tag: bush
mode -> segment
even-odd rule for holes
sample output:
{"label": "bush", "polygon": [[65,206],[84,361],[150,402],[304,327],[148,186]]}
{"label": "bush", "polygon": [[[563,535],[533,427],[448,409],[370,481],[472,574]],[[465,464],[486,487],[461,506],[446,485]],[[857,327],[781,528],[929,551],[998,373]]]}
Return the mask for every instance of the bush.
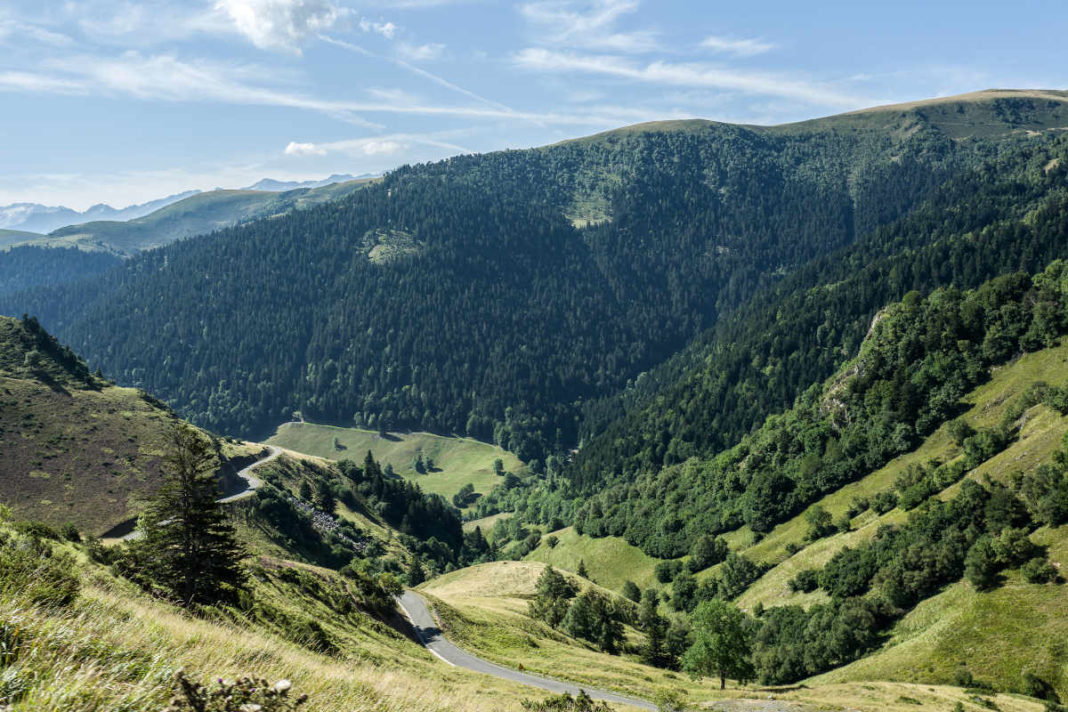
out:
{"label": "bush", "polygon": [[307,703],[307,695],[290,698],[291,683],[284,679],[272,684],[268,680],[244,677],[236,681],[225,681],[221,679],[207,686],[189,680],[182,670],[175,675],[175,696],[163,712],[230,712],[234,710],[255,710],[259,712],[288,712],[297,709]]}
{"label": "bush", "polygon": [[665,584],[673,581],[676,576],[682,568],[682,562],[677,560],[660,561],[655,568],[655,576],[658,582]]}
{"label": "bush", "polygon": [[1029,671],[1025,671],[1022,676],[1020,691],[1025,695],[1057,704],[1060,704],[1060,699],[1053,685]]}
{"label": "bush", "polygon": [[557,696],[550,697],[540,701],[528,700],[521,701],[522,708],[530,712],[612,712],[612,708],[602,701],[596,701],[589,697],[585,692],[580,690],[578,695],[574,697],[567,693]]}
{"label": "bush", "polygon": [[789,581],[788,585],[791,591],[796,592],[809,593],[816,590],[819,586],[819,570],[813,569],[807,569],[799,572],[794,578]]}
{"label": "bush", "polygon": [[72,557],[62,554],[54,554],[51,545],[38,539],[13,539],[0,544],[0,592],[24,596],[33,604],[49,606],[67,606],[76,598],[80,589],[80,582],[76,572],[76,563]]}
{"label": "bush", "polygon": [[1048,560],[1043,557],[1035,557],[1021,567],[1021,572],[1027,582],[1034,584],[1044,584],[1053,582],[1057,580],[1058,574],[1056,569]]}
{"label": "bush", "polygon": [[897,507],[898,501],[897,497],[892,491],[885,491],[878,494],[872,499],[871,507],[877,514],[882,515],[887,513]]}

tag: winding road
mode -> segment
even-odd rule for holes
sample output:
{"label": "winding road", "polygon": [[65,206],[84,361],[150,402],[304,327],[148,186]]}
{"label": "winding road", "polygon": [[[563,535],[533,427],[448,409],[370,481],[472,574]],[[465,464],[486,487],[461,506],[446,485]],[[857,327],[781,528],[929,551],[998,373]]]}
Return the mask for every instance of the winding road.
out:
{"label": "winding road", "polygon": [[282,450],[275,446],[267,445],[270,455],[251,464],[239,471],[237,475],[246,482],[246,488],[239,492],[219,499],[217,503],[224,504],[241,500],[251,496],[258,488],[262,486],[263,481],[252,474],[252,471],[263,465],[272,461],[282,454]]}
{"label": "winding road", "polygon": [[423,597],[409,589],[397,598],[398,604],[411,623],[420,641],[433,654],[447,664],[545,690],[557,694],[567,693],[575,695],[581,690],[594,699],[626,705],[654,712],[659,708],[650,702],[613,693],[518,671],[489,662],[467,652],[445,639]]}
{"label": "winding road", "polygon": [[[218,503],[225,504],[243,500],[253,495],[255,491],[263,485],[263,481],[252,474],[253,470],[274,460],[282,454],[282,449],[271,445],[267,445],[269,452],[267,456],[253,463],[238,471],[237,476],[245,481],[245,488],[238,492],[218,499]],[[138,539],[142,533],[138,530],[134,529],[128,533],[120,537],[123,540],[130,541]]]}

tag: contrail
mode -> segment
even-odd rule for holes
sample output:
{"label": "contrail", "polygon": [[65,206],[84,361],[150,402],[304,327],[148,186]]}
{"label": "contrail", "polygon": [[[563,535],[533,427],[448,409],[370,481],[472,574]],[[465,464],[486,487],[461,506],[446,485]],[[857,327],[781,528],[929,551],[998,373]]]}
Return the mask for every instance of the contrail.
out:
{"label": "contrail", "polygon": [[455,84],[439,76],[399,59],[376,53],[354,44],[324,35],[319,35],[320,40],[341,47],[365,56],[387,61],[451,90],[508,113],[516,113],[512,108],[482,96]]}

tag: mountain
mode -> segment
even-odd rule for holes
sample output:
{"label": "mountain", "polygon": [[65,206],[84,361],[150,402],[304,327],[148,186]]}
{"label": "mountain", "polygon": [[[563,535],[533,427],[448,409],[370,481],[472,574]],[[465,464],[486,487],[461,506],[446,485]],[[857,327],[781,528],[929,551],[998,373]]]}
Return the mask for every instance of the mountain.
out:
{"label": "mountain", "polygon": [[367,181],[350,181],[343,183],[330,183],[318,188],[301,188],[282,192],[243,190],[218,190],[196,193],[137,218],[125,221],[101,221],[67,226],[53,231],[47,235],[22,242],[17,244],[50,247],[76,247],[87,250],[103,250],[125,256],[164,245],[183,238],[212,231],[257,218],[279,215],[293,209],[300,209],[342,196],[365,185]]}
{"label": "mountain", "polygon": [[244,190],[267,191],[280,192],[303,188],[316,188],[338,183],[348,182],[356,180],[366,180],[380,177],[380,174],[365,173],[357,176],[346,174],[334,174],[325,179],[319,180],[297,181],[282,181],[266,178],[242,189]]}
{"label": "mountain", "polygon": [[[78,289],[45,290],[4,299],[7,313],[31,312],[118,380],[154,391],[194,421],[223,432],[267,434],[294,410],[329,423],[467,434],[501,444],[526,460],[545,460],[606,429],[627,401],[601,404],[643,373],[674,362],[666,389],[721,343],[731,359],[742,354],[717,338],[720,329],[748,330],[780,352],[818,332],[818,359],[730,362],[756,374],[729,381],[738,400],[702,406],[690,421],[672,424],[671,408],[660,408],[663,433],[643,417],[634,429],[581,449],[593,475],[572,475],[580,488],[666,462],[659,449],[696,431],[712,454],[834,370],[878,308],[906,289],[969,280],[971,286],[1013,267],[1036,270],[1066,249],[1054,222],[1028,223],[1028,212],[1055,204],[1062,172],[1068,105],[1060,94],[995,92],[910,107],[892,107],[788,126],[759,128],[691,121],[643,125],[539,149],[457,157],[440,163],[402,168],[337,201],[147,252]],[[895,278],[858,283],[858,267],[865,264]],[[790,299],[798,321],[777,326],[774,317]],[[711,388],[731,371],[692,372]],[[868,291],[836,302],[835,284]],[[817,311],[796,303],[807,293],[826,300]],[[995,229],[996,241],[976,243],[970,234]],[[612,438],[622,439],[618,458],[596,455],[612,451]],[[655,447],[643,437],[657,431]]]}
{"label": "mountain", "polygon": [[104,204],[97,204],[81,212],[60,206],[48,206],[32,203],[16,203],[0,207],[0,228],[35,233],[47,233],[62,227],[92,220],[126,221],[140,217],[199,192],[194,190],[180,193],[140,204],[117,209]]}

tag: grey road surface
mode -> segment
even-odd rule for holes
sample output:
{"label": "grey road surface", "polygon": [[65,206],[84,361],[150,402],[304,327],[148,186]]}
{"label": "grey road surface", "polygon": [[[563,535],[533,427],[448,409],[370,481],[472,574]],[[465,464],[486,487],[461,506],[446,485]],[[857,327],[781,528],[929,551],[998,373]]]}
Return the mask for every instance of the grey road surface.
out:
{"label": "grey road surface", "polygon": [[[253,470],[277,458],[283,452],[280,448],[268,445],[269,455],[253,463],[239,471],[236,475],[245,481],[245,488],[234,494],[216,500],[221,504],[234,502],[248,498],[262,485],[263,481],[252,474]],[[138,529],[134,529],[128,533],[120,538],[128,541],[136,540],[142,535]]]}
{"label": "grey road surface", "polygon": [[267,447],[271,453],[268,456],[249,465],[238,472],[238,477],[246,481],[246,488],[235,494],[219,499],[218,502],[223,504],[240,500],[251,496],[255,490],[262,486],[263,481],[252,474],[253,470],[277,458],[283,452],[280,448],[269,445]]}
{"label": "grey road surface", "polygon": [[447,664],[545,690],[557,694],[568,693],[574,695],[581,690],[593,698],[656,712],[657,707],[649,702],[605,691],[517,671],[486,661],[463,650],[444,638],[424,599],[413,591],[405,591],[398,599],[399,605],[411,623],[419,639],[430,652]]}

